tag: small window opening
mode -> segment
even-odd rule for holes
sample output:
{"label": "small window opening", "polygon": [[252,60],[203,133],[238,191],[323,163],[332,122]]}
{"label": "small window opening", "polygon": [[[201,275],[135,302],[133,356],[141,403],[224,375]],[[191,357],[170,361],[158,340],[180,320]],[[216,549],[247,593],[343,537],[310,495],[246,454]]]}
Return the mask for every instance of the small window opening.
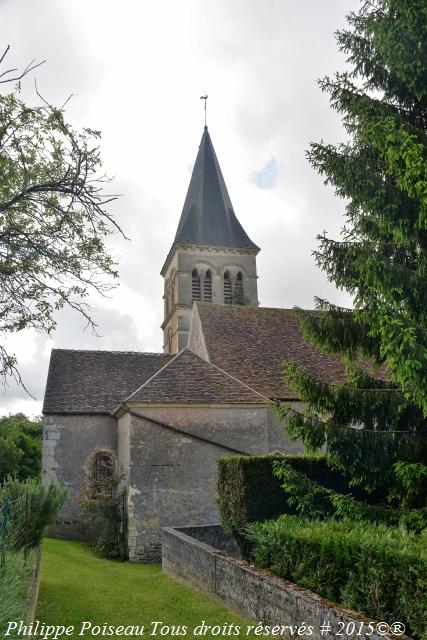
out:
{"label": "small window opening", "polygon": [[205,275],[205,276],[203,284],[203,297],[204,301],[211,302],[212,302],[212,276],[210,270],[208,270]]}
{"label": "small window opening", "polygon": [[201,286],[200,277],[198,272],[196,268],[192,272],[192,300],[195,301],[200,301],[201,299]]}
{"label": "small window opening", "polygon": [[229,272],[228,271],[224,273],[224,304],[232,304],[233,300],[232,299],[232,286]]}
{"label": "small window opening", "polygon": [[244,303],[243,277],[242,273],[238,271],[236,278],[235,286],[234,291],[234,300],[235,304],[238,304],[243,305]]}
{"label": "small window opening", "polygon": [[101,453],[96,455],[93,461],[92,470],[92,477],[95,482],[100,482],[113,476],[113,462],[112,458],[109,454],[105,453]]}

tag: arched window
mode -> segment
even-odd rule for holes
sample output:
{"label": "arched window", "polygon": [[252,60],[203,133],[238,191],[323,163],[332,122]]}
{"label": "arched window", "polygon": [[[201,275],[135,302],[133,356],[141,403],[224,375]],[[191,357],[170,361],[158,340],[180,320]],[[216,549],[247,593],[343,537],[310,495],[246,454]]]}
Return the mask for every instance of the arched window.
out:
{"label": "arched window", "polygon": [[232,287],[230,275],[228,271],[227,270],[224,274],[224,304],[232,304],[233,300],[232,299]]}
{"label": "arched window", "polygon": [[113,476],[114,469],[113,460],[111,455],[105,452],[100,452],[94,456],[92,463],[92,478],[96,483],[101,482]]}
{"label": "arched window", "polygon": [[200,277],[198,272],[196,268],[192,272],[192,300],[195,301],[200,301],[201,299],[201,286]]}
{"label": "arched window", "polygon": [[205,275],[203,283],[203,300],[208,302],[212,302],[212,275],[210,270],[208,270]]}
{"label": "arched window", "polygon": [[234,294],[234,303],[237,304],[243,305],[244,303],[243,277],[242,272],[239,271],[237,274],[235,283]]}

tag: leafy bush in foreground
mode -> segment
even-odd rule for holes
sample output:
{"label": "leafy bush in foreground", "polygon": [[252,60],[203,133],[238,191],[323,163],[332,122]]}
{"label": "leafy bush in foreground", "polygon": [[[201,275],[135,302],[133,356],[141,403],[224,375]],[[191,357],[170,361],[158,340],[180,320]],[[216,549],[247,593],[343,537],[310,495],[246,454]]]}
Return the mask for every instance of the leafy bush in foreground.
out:
{"label": "leafy bush in foreground", "polygon": [[59,510],[64,502],[67,494],[66,490],[61,488],[57,483],[52,481],[49,485],[43,485],[40,480],[30,479],[22,481],[12,478],[7,478],[0,486],[0,503],[7,499],[10,505],[10,514],[8,524],[9,535],[13,540],[16,549],[26,546],[36,546],[41,540],[47,526],[53,523]]}
{"label": "leafy bush in foreground", "polygon": [[247,525],[247,535],[253,544],[252,557],[255,563],[272,571],[282,577],[314,591],[318,594],[377,619],[391,623],[397,620],[404,622],[408,632],[423,637],[427,634],[423,616],[427,608],[427,532],[419,536],[405,532],[403,529],[365,522],[327,520],[311,522],[295,516],[284,515],[275,520]]}

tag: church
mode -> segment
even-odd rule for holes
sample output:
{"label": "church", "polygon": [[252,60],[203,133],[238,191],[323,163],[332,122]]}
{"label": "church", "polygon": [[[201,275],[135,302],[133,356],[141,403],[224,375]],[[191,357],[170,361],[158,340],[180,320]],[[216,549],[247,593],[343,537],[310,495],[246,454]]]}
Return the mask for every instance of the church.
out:
{"label": "church", "polygon": [[90,539],[90,530],[76,499],[87,476],[95,478],[107,468],[117,469],[127,489],[129,559],[133,561],[151,562],[160,560],[162,527],[219,523],[215,494],[217,459],[227,456],[301,451],[301,445],[288,439],[268,402],[281,398],[301,407],[301,400],[283,384],[282,361],[295,361],[318,378],[337,382],[345,376],[342,360],[324,355],[305,341],[292,310],[259,307],[256,257],[260,249],[248,236],[235,214],[208,130],[205,126],[176,235],[161,271],[164,281],[163,353],[52,349],[44,402],[43,478],[54,478],[68,490],[68,499],[51,534],[78,539]]}

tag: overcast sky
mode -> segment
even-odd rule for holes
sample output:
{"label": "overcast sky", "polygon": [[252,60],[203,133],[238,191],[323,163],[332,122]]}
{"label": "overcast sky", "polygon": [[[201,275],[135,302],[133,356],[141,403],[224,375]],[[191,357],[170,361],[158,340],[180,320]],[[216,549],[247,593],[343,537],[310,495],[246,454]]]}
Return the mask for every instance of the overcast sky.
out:
{"label": "overcast sky", "polygon": [[144,0],[0,0],[0,48],[10,44],[9,64],[22,67],[33,58],[47,62],[23,82],[25,100],[35,103],[34,77],[42,94],[52,103],[61,105],[71,93],[75,94],[67,106],[67,119],[76,127],[88,126],[102,131],[102,153],[105,171],[114,177],[113,190],[124,195],[110,208],[131,241],[116,237],[109,244],[119,262],[120,284],[107,300],[91,299],[100,337],[83,330],[85,323],[69,309],[57,314],[58,329],[50,338],[29,329],[7,340],[8,349],[16,353],[23,378],[36,401],[15,385],[10,383],[0,401],[0,415],[20,410],[32,415],[40,413],[51,347],[67,348],[162,351],[163,284],[159,272],[173,240],[203,129],[202,93],[208,92],[208,127],[237,216],[252,240],[262,249],[258,257],[258,289],[261,306],[312,308],[314,295],[349,304],[345,296],[334,289],[315,265],[310,252],[316,247],[315,236],[324,230],[336,237],[343,224],[344,202],[334,196],[304,158],[310,141],[336,142],[345,138],[339,118],[317,86],[315,79],[345,68],[345,60],[334,41],[334,31],[345,26],[345,14],[360,7],[359,0],[162,0],[155,2]]}

